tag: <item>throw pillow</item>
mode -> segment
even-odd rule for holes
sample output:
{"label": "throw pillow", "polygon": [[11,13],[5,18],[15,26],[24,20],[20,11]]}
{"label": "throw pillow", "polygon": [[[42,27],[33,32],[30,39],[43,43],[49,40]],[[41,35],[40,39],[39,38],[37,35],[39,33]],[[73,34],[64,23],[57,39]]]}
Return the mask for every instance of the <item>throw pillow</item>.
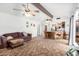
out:
{"label": "throw pillow", "polygon": [[25,32],[22,33],[24,34],[22,35],[27,36],[27,33]]}
{"label": "throw pillow", "polygon": [[8,36],[7,39],[8,40],[13,39],[13,37],[12,36]]}

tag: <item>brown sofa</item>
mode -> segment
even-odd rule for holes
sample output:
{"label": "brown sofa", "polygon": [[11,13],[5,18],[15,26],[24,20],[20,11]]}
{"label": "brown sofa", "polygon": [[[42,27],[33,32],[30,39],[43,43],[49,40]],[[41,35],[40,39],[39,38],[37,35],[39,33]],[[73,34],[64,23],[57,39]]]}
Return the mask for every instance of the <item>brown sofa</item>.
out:
{"label": "brown sofa", "polygon": [[[5,47],[5,48],[11,46],[12,44],[13,47],[19,45],[23,43],[23,41],[26,42],[31,40],[32,39],[32,35],[28,33],[22,32],[12,32],[14,33],[9,33],[3,34],[0,38],[0,46]],[[10,40],[7,40],[7,37],[10,36],[14,38]],[[15,43],[14,45],[14,41],[18,41]],[[22,39],[24,40],[21,40]],[[10,43],[10,41],[11,41],[11,42]],[[19,42],[19,43],[18,44],[18,42]]]}
{"label": "brown sofa", "polygon": [[[24,41],[28,42],[27,41],[30,41],[32,39],[32,35],[28,33],[25,33],[25,32],[14,32],[14,33],[6,33],[6,34],[3,34],[3,36],[8,37],[8,36],[12,36],[13,38],[21,38],[24,39]],[[25,33],[25,34],[24,34]],[[26,35],[25,35],[26,34]]]}

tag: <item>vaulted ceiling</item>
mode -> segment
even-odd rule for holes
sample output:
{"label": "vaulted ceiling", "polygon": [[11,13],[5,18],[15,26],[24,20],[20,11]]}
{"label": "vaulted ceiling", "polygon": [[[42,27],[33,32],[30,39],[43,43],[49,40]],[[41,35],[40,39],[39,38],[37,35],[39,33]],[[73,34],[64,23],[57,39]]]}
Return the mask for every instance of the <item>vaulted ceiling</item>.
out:
{"label": "vaulted ceiling", "polygon": [[77,4],[73,3],[44,3],[46,4],[41,4],[52,14],[55,18],[58,17],[62,17],[60,18],[64,17],[62,18],[70,17],[75,10],[75,9],[77,6]]}
{"label": "vaulted ceiling", "polygon": [[[73,3],[40,3],[46,10],[52,14],[54,18],[61,17],[62,18],[66,18],[71,16],[75,10],[75,9],[77,6],[77,4]],[[18,11],[14,11],[13,8],[22,8],[22,4],[20,3],[0,3],[0,12],[2,12],[16,15],[20,15],[22,14]],[[42,17],[40,18],[44,17],[42,16],[47,17],[47,15],[44,15],[44,13],[40,11],[40,13],[39,13],[35,16],[33,17],[37,17],[39,18]],[[36,7],[31,4],[30,7],[33,9],[38,9]]]}

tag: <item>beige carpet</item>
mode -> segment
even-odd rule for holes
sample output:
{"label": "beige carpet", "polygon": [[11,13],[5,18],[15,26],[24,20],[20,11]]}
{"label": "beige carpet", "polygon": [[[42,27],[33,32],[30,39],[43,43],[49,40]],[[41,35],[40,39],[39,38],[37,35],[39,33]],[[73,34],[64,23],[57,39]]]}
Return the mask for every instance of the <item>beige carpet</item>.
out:
{"label": "beige carpet", "polygon": [[61,56],[65,55],[68,47],[67,43],[69,42],[66,40],[55,40],[47,39],[39,38],[35,38],[37,39],[32,39],[32,40],[26,43],[22,46],[12,49],[0,49],[0,56]]}

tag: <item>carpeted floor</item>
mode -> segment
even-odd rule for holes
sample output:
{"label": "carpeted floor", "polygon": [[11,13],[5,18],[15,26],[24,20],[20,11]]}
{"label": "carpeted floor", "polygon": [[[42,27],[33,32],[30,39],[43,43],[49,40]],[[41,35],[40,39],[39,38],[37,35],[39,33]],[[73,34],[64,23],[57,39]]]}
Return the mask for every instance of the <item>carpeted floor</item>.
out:
{"label": "carpeted floor", "polygon": [[68,47],[67,42],[68,44],[68,41],[63,39],[64,40],[54,40],[48,39],[38,38],[34,39],[36,38],[32,39],[31,41],[24,43],[24,45],[13,49],[0,49],[0,56],[64,56],[66,53]]}

